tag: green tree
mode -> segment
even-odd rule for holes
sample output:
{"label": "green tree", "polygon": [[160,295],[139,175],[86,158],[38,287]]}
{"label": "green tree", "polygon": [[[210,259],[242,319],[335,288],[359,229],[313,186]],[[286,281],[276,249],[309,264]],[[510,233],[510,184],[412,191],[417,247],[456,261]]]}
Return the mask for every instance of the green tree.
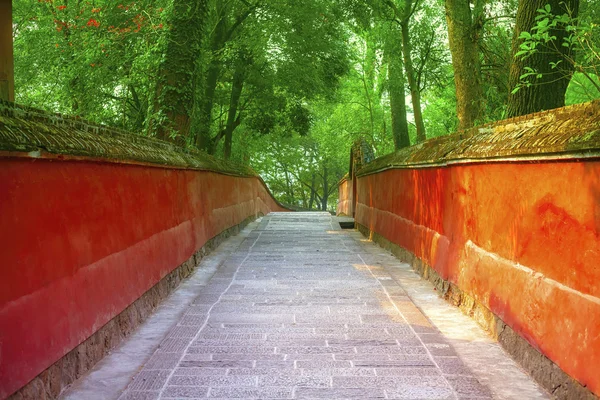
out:
{"label": "green tree", "polygon": [[[565,102],[565,96],[574,67],[568,60],[574,56],[572,47],[561,45],[569,35],[560,21],[552,21],[548,15],[538,19],[539,9],[549,13],[553,10],[561,14],[569,13],[574,19],[578,16],[579,0],[545,0],[525,1],[521,0],[518,7],[515,33],[513,43],[513,59],[510,71],[510,87],[513,88],[509,96],[507,113],[509,118],[517,116],[564,106]],[[534,50],[529,46],[533,45],[527,40],[531,37],[530,31],[535,27],[549,27],[544,34],[547,40],[536,42]],[[535,75],[536,80],[535,85],[518,86],[522,79],[529,74]],[[521,57],[523,51],[527,53],[527,57]]]}
{"label": "green tree", "polygon": [[174,0],[169,10],[169,29],[165,37],[166,42],[163,56],[160,63],[155,86],[155,92],[153,102],[153,114],[149,121],[149,129],[155,133],[157,137],[167,140],[176,138],[181,145],[185,145],[190,132],[191,119],[193,113],[196,78],[198,70],[197,62],[200,57],[200,51],[203,40],[203,28],[207,10],[206,0]]}
{"label": "green tree", "polygon": [[468,129],[481,119],[483,93],[482,92],[479,43],[482,31],[485,0],[475,0],[472,10],[470,0],[446,0],[445,5],[448,28],[449,47],[452,55],[457,103],[457,114],[459,121],[458,129]]}

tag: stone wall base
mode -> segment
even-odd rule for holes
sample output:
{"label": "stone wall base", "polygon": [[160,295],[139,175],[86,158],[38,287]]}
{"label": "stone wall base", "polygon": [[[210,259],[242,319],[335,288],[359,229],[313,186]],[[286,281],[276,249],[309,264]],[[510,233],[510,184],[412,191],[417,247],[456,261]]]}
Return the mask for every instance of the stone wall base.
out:
{"label": "stone wall base", "polygon": [[203,258],[219,246],[225,239],[240,232],[246,225],[255,220],[256,216],[251,216],[240,223],[222,232],[208,241],[186,261],[169,273],[133,303],[92,335],[40,374],[26,385],[9,397],[8,400],[48,400],[57,399],[63,390],[94,367],[100,360],[132,333],[149,317],[159,304],[175,290],[183,280],[190,276]]}
{"label": "stone wall base", "polygon": [[443,298],[455,306],[459,307],[465,314],[475,319],[477,323],[495,338],[514,360],[518,362],[533,379],[556,399],[572,400],[573,399],[588,400],[599,399],[592,392],[564,372],[556,364],[535,348],[485,306],[463,291],[456,285],[440,277],[437,271],[411,252],[364,226],[356,222],[357,229],[365,236],[393,254],[402,261],[407,263],[421,276],[432,284]]}

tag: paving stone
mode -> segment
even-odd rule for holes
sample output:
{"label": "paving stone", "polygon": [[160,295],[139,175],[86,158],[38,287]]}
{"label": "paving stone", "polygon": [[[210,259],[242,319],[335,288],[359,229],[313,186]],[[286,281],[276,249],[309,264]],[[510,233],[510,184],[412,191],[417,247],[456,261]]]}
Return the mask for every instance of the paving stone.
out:
{"label": "paving stone", "polygon": [[412,375],[423,376],[442,376],[441,372],[433,364],[428,367],[403,367],[381,368],[374,368],[376,376],[408,376]]}
{"label": "paving stone", "polygon": [[295,366],[295,361],[289,361],[287,360],[283,361],[261,360],[257,360],[255,363],[255,368],[271,368],[269,369],[279,368],[283,369],[288,368],[294,368]]}
{"label": "paving stone", "polygon": [[172,370],[176,368],[183,354],[177,353],[161,353],[157,352],[147,361],[144,367],[145,370]]}
{"label": "paving stone", "polygon": [[307,369],[301,369],[301,374],[308,376],[325,376],[329,377],[338,376],[373,376],[376,374],[375,369],[371,368],[351,367],[353,368],[329,368]]}
{"label": "paving stone", "polygon": [[180,321],[179,320],[179,325],[184,326],[192,326],[200,328],[205,322],[206,320],[206,316],[204,315],[184,315]]}
{"label": "paving stone", "polygon": [[139,373],[134,379],[132,383],[129,385],[128,389],[134,391],[149,391],[158,390],[162,388],[166,382],[171,371],[157,370],[144,370]]}
{"label": "paving stone", "polygon": [[167,336],[167,338],[194,338],[197,334],[199,330],[199,327],[189,326],[174,326],[170,331]]}
{"label": "paving stone", "polygon": [[464,375],[469,376],[473,374],[464,364],[460,358],[456,357],[434,357],[435,361],[441,370],[444,374],[455,375]]}
{"label": "paving stone", "polygon": [[241,360],[230,360],[208,361],[196,361],[184,360],[178,366],[185,367],[189,367],[212,368],[249,368],[253,366],[253,361]]}
{"label": "paving stone", "polygon": [[359,339],[355,339],[339,340],[331,339],[326,341],[329,346],[363,346],[397,346],[398,344],[395,340],[391,339],[377,340]]}
{"label": "paving stone", "polygon": [[127,391],[120,396],[118,400],[158,400],[160,395],[160,391]]}
{"label": "paving stone", "polygon": [[211,305],[205,304],[201,304],[203,305],[192,305],[186,310],[186,314],[191,315],[197,315],[201,314],[202,315],[206,315],[209,311],[211,309]]}
{"label": "paving stone", "polygon": [[388,265],[398,265],[398,261],[370,245],[364,245],[348,233],[332,229],[331,217],[326,213],[291,214],[277,213],[265,217],[255,231],[225,260],[207,285],[199,288],[199,294],[123,395],[131,399],[153,400],[157,398],[270,399],[365,399],[390,398],[407,399],[488,398],[491,392],[473,377],[444,338],[412,302]]}
{"label": "paving stone", "polygon": [[211,388],[208,398],[216,398],[233,399],[237,398],[244,399],[293,399],[293,392],[292,388],[281,387],[263,388],[243,388]]}
{"label": "paving stone", "polygon": [[190,344],[191,340],[190,338],[180,339],[168,338],[163,340],[159,346],[156,352],[167,353],[182,353],[186,348]]}
{"label": "paving stone", "polygon": [[234,333],[222,334],[216,333],[214,334],[201,334],[195,343],[205,339],[208,340],[220,341],[237,340],[241,341],[250,340],[259,340],[266,339],[267,335],[260,333]]}
{"label": "paving stone", "polygon": [[[299,360],[302,361],[335,361],[335,354],[331,353],[326,353],[322,354],[289,354],[285,355],[285,359],[295,361]],[[354,356],[353,354],[349,354],[350,357]],[[352,359],[351,357],[347,359]]]}
{"label": "paving stone", "polygon": [[401,360],[385,361],[381,361],[361,360],[353,361],[354,366],[361,367],[366,367],[377,368],[384,367],[382,368],[391,367],[395,367],[418,366],[435,366],[432,360],[427,359],[425,360]]}
{"label": "paving stone", "polygon": [[248,314],[226,313],[217,314],[215,313],[211,313],[209,319],[210,322],[235,323],[260,323],[271,324],[274,322],[279,322],[283,323],[288,322],[295,322],[294,315],[284,314]]}
{"label": "paving stone", "polygon": [[493,397],[489,389],[480,383],[477,379],[473,377],[457,376],[446,376],[447,380],[454,389],[459,396],[464,398],[468,397],[491,398]]}
{"label": "paving stone", "polygon": [[260,376],[258,379],[258,387],[266,386],[289,387],[330,387],[330,383],[331,379],[329,377],[319,376],[305,376],[287,373],[281,373],[277,374]]}
{"label": "paving stone", "polygon": [[353,388],[385,387],[393,388],[399,385],[405,386],[409,385],[417,387],[423,386],[432,387],[438,387],[447,388],[448,384],[442,376],[428,376],[408,375],[404,376],[398,375],[393,376],[378,376],[356,377],[332,377],[332,387]]}
{"label": "paving stone", "polygon": [[270,346],[266,347],[252,346],[253,347],[235,346],[196,346],[194,347],[189,347],[187,351],[189,355],[190,354],[222,354],[226,353],[247,354],[275,354],[275,347]]}
{"label": "paving stone", "polygon": [[363,388],[298,388],[295,393],[297,399],[373,399],[385,399],[386,396],[383,390],[374,388],[365,389]]}
{"label": "paving stone", "polygon": [[296,368],[315,369],[315,368],[319,369],[342,368],[348,368],[352,367],[352,363],[349,361],[296,361]]}
{"label": "paving stone", "polygon": [[205,387],[195,387],[173,386],[168,386],[162,393],[161,399],[193,399],[206,398],[209,389]]}
{"label": "paving stone", "polygon": [[415,351],[426,353],[426,350],[422,347],[415,347],[414,349],[410,347],[406,347],[395,345],[382,345],[380,346],[360,346],[356,347],[357,353],[376,354],[412,354],[413,351],[417,352]]}
{"label": "paving stone", "polygon": [[376,360],[381,361],[389,361],[390,359],[389,355],[385,354],[334,354],[334,359],[337,360],[370,361]]}
{"label": "paving stone", "polygon": [[268,375],[274,375],[282,372],[293,371],[297,371],[298,374],[301,374],[301,370],[294,368],[294,365],[288,365],[285,367],[278,367],[270,368],[266,367],[250,368],[232,368],[228,370],[228,375],[249,375],[253,376]]}
{"label": "paving stone", "polygon": [[190,376],[188,375],[203,376],[223,376],[227,374],[227,368],[213,368],[191,367],[180,367],[176,368],[173,374],[174,376],[179,375]]}
{"label": "paving stone", "polygon": [[220,296],[217,294],[200,294],[193,302],[194,305],[205,304],[211,305],[217,302],[218,301]]}
{"label": "paving stone", "polygon": [[182,361],[211,361],[213,358],[212,354],[191,354],[187,353],[183,356]]}
{"label": "paving stone", "polygon": [[406,385],[399,385],[394,389],[386,390],[387,396],[388,399],[417,400],[415,399],[426,400],[443,400],[454,399],[455,396],[451,388],[433,387]]}
{"label": "paving stone", "polygon": [[212,354],[211,360],[253,360],[262,361],[266,360],[277,361],[283,361],[287,355],[281,354],[267,354],[249,353],[245,354],[233,353],[224,353],[220,354]]}
{"label": "paving stone", "polygon": [[426,347],[433,356],[452,356],[457,357],[456,351],[448,344],[444,343],[430,343],[426,345]]}
{"label": "paving stone", "polygon": [[257,377],[239,376],[208,376],[186,375],[188,376],[178,375],[171,378],[168,383],[169,386],[195,386],[216,387],[247,386],[256,386],[257,381]]}
{"label": "paving stone", "polygon": [[313,354],[332,353],[341,354],[356,353],[355,348],[353,347],[331,346],[291,346],[287,347],[277,347],[277,353],[288,354]]}

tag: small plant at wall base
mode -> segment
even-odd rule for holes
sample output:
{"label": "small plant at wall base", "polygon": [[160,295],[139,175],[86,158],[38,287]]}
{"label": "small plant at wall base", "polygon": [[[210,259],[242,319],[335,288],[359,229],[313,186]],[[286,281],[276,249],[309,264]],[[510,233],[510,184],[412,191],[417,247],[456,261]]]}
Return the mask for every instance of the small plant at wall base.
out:
{"label": "small plant at wall base", "polygon": [[[525,31],[520,34],[519,38],[523,41],[515,57],[520,58],[526,63],[528,58],[537,53],[553,55],[562,53],[562,58],[555,61],[549,61],[550,72],[544,72],[526,65],[519,82],[512,91],[513,94],[523,88],[543,84],[539,82],[545,75],[551,74],[552,79],[561,79],[572,74],[572,77],[566,103],[570,104],[588,101],[600,98],[600,25],[590,21],[585,21],[575,17],[573,10],[569,9],[561,15],[554,14],[550,4],[537,10],[536,23],[529,32]],[[562,30],[566,33],[561,43],[557,40],[556,30]]]}

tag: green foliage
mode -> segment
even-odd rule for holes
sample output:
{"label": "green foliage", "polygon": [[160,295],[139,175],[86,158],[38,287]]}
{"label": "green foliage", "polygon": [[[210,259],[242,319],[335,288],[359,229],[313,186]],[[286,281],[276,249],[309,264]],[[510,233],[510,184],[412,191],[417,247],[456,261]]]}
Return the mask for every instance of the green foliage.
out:
{"label": "green foliage", "polygon": [[81,115],[92,120],[137,131],[141,130],[145,119],[153,72],[156,65],[156,56],[153,51],[165,29],[165,2],[146,0],[128,4],[115,4],[115,2],[98,0],[91,4],[86,2],[52,1],[34,2],[22,0],[14,0],[13,6],[16,83],[17,102],[58,112]]}
{"label": "green foliage", "polygon": [[[453,133],[457,126],[455,85],[445,29],[446,19],[442,0],[313,0],[293,1],[271,0],[208,0],[202,18],[194,19],[197,0],[139,0],[122,3],[106,0],[95,0],[91,3],[78,0],[13,0],[17,102],[59,112],[80,115],[91,120],[148,135],[168,126],[170,135],[185,139],[188,146],[197,145],[196,137],[205,132],[210,140],[210,151],[221,157],[227,154],[225,143],[228,132],[233,139],[230,157],[256,169],[282,201],[305,208],[335,208],[338,180],[348,171],[350,146],[359,137],[365,138],[379,156],[394,151],[390,98],[390,91],[405,94],[411,144],[416,142],[415,120],[407,81],[390,79],[390,68],[402,71],[406,64],[400,23],[408,23],[412,50],[409,55],[422,104],[423,118],[428,138]],[[598,9],[584,1],[577,20],[568,14],[557,15],[547,7],[540,9],[535,29],[523,33],[519,57],[526,58],[553,42],[552,29],[560,27],[570,33],[561,45],[573,49],[575,56],[567,60],[577,69],[567,93],[568,104],[600,98]],[[483,122],[503,118],[508,94],[508,74],[516,0],[483,3],[478,38],[483,86]],[[190,116],[190,132],[185,137],[172,122],[174,114]],[[522,85],[534,84],[539,72],[529,68],[522,77]],[[561,62],[551,68],[561,70]]]}
{"label": "green foliage", "polygon": [[577,104],[594,100],[600,99],[600,92],[598,88],[600,85],[600,77],[597,75],[589,73],[587,76],[577,71],[573,76],[570,82],[569,87],[566,93],[566,105]]}
{"label": "green foliage", "polygon": [[[600,86],[597,78],[600,72],[600,26],[597,21],[586,19],[586,14],[578,18],[573,16],[571,9],[561,14],[555,14],[549,4],[537,10],[536,25],[528,32],[521,32],[519,37],[522,41],[520,49],[514,56],[525,60],[538,52],[549,52],[560,53],[558,46],[569,49],[571,53],[563,59],[550,63],[551,70],[559,72],[563,71],[563,61],[571,65],[578,74],[577,79],[572,86],[574,90],[585,90],[588,95],[578,97],[589,99],[597,98],[600,94]],[[525,72],[521,75],[519,84],[513,90],[514,94],[523,87],[530,87],[543,77],[542,73],[531,67],[525,67]],[[558,30],[563,30],[567,33],[561,43],[557,43],[557,37],[554,33]],[[579,95],[573,93],[567,95],[571,101]],[[588,81],[585,83],[581,82],[584,77]],[[563,74],[570,74],[570,69]],[[589,93],[595,89],[596,94]]]}

